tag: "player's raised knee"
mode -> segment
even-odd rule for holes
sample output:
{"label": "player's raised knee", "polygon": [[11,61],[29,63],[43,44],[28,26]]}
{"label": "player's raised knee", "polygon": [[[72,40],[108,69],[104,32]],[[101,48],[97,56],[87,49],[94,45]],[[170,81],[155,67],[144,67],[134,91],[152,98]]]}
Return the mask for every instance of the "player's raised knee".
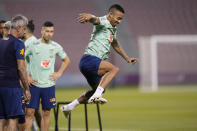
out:
{"label": "player's raised knee", "polygon": [[119,72],[119,68],[118,67],[114,67],[113,70],[114,72],[118,73]]}

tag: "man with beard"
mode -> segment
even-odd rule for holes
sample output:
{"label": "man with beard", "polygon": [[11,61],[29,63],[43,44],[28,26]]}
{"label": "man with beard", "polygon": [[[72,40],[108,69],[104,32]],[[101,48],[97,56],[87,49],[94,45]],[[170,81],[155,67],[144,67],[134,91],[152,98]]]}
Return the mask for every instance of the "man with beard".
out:
{"label": "man with beard", "polygon": [[[52,22],[48,21],[47,21],[43,24],[41,32],[42,35],[41,39],[39,39],[37,43],[33,43],[33,45],[27,50],[26,55],[27,56],[31,55],[30,65],[31,69],[31,76],[33,81],[30,91],[32,95],[32,97],[29,103],[30,104],[26,104],[26,110],[27,110],[26,114],[27,126],[26,130],[28,131],[31,129],[33,117],[35,112],[35,110],[39,109],[40,101],[41,100],[42,107],[42,111],[43,125],[41,125],[41,130],[43,131],[47,131],[49,130],[50,118],[50,111],[51,109],[56,107],[55,88],[55,83],[61,76],[68,66],[70,62],[69,58],[66,53],[63,49],[61,45],[51,40],[54,34],[54,26]],[[61,66],[57,72],[54,72],[55,59],[57,55],[62,61],[62,62]]]}

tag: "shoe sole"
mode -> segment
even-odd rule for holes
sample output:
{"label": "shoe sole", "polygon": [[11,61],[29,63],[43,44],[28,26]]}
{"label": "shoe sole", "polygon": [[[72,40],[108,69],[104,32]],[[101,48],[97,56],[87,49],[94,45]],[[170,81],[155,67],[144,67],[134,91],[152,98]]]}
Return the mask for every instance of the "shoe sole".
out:
{"label": "shoe sole", "polygon": [[63,110],[61,107],[61,110],[66,118],[68,118],[69,115],[71,111],[69,111]]}
{"label": "shoe sole", "polygon": [[89,105],[90,104],[95,104],[93,103],[98,104],[96,103],[100,104],[104,104],[107,103],[107,100],[103,98],[96,98],[92,100],[88,100]]}

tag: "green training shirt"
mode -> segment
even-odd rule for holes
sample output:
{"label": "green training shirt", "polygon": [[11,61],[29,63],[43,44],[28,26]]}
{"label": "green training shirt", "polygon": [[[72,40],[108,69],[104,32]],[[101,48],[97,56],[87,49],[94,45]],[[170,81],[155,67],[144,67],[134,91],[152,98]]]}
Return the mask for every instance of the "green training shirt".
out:
{"label": "green training shirt", "polygon": [[110,53],[110,46],[113,41],[113,39],[116,39],[117,29],[117,28],[112,26],[109,21],[108,22],[107,16],[102,16],[104,17],[99,17],[100,23],[101,24],[95,25],[94,25],[93,29],[93,33],[91,34],[91,38],[89,43],[86,49],[84,54],[88,54],[93,55],[104,60],[108,58],[108,54]]}
{"label": "green training shirt", "polygon": [[[30,37],[26,40],[24,44],[25,44],[26,52],[29,48],[30,50],[30,47],[32,44],[37,42],[38,41],[36,37],[34,36],[32,36]],[[31,75],[31,65],[30,67],[31,64],[30,63],[31,55],[30,55],[26,57],[26,67],[27,65],[26,69],[27,67],[27,73]]]}
{"label": "green training shirt", "polygon": [[48,43],[42,43],[41,40],[36,41],[38,42],[32,44],[28,50],[26,52],[26,56],[32,55],[31,56],[31,61],[30,59],[32,78],[36,80],[37,80],[37,84],[34,85],[38,87],[45,88],[50,87],[55,85],[55,82],[50,79],[50,77],[54,72],[55,59],[57,55],[60,59],[64,59],[67,55],[65,51],[63,50],[62,46],[57,43],[53,41],[51,41]]}

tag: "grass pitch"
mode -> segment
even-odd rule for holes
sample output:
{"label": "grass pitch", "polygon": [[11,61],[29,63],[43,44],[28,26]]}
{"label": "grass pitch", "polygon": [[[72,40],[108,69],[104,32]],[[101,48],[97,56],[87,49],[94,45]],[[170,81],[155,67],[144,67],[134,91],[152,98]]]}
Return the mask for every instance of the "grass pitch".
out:
{"label": "grass pitch", "polygon": [[[151,93],[143,93],[138,90],[138,88],[128,87],[116,87],[112,89],[109,88],[103,96],[105,98],[108,100],[108,103],[100,106],[103,131],[197,131],[197,86],[166,87],[162,88],[157,92]],[[73,110],[71,123],[72,131],[81,131],[85,130],[84,106],[82,104]],[[89,88],[84,88],[66,89],[56,88],[56,93],[57,101],[71,101],[87,90]],[[96,105],[88,105],[88,111],[89,131],[99,131],[98,121],[96,109]],[[67,130],[67,125],[68,121],[64,118],[63,113],[59,110],[59,130]],[[51,112],[51,119],[50,130],[53,131],[54,129],[54,121],[53,112]]]}

